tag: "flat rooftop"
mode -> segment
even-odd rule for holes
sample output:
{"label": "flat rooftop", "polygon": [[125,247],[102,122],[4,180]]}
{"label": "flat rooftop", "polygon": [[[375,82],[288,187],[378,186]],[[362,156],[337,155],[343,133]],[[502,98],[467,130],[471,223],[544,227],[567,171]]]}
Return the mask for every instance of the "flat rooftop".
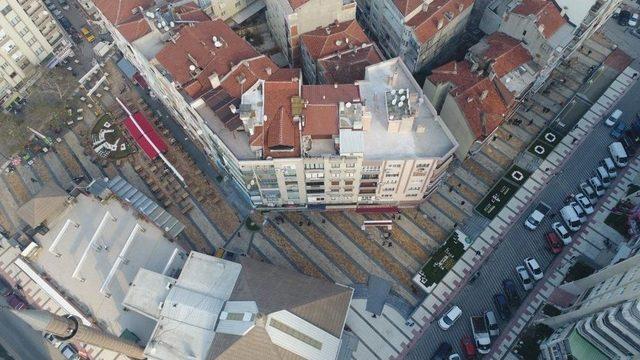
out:
{"label": "flat rooftop", "polygon": [[[394,159],[429,158],[442,158],[455,150],[457,143],[453,136],[436,113],[434,107],[422,93],[421,89],[400,59],[396,58],[367,67],[365,74],[365,79],[357,82],[360,87],[361,98],[372,117],[371,126],[364,134],[364,158],[373,160]],[[398,89],[407,89],[411,92],[420,96],[423,100],[410,104],[415,111],[415,118],[412,131],[404,133],[389,133],[386,104],[386,93]],[[416,126],[424,126],[426,130],[421,133],[415,132]]]}
{"label": "flat rooftop", "polygon": [[187,259],[186,253],[164,237],[162,230],[143,219],[131,208],[125,208],[114,196],[101,202],[97,199],[80,193],[76,198],[76,202],[67,206],[61,214],[49,223],[50,231],[44,235],[36,234],[36,239],[42,247],[31,265],[46,274],[55,283],[57,288],[73,298],[95,317],[101,321],[105,328],[115,335],[120,335],[125,329],[129,329],[145,342],[149,340],[156,322],[132,311],[123,311],[122,303],[129,288],[139,270],[143,268],[174,277]]}

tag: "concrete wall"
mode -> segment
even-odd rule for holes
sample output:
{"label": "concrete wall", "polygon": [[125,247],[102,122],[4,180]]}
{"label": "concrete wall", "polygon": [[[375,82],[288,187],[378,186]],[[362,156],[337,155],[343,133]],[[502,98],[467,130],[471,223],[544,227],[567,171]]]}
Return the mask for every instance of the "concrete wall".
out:
{"label": "concrete wall", "polygon": [[220,18],[226,21],[228,19],[234,16],[241,11],[255,2],[254,0],[216,0],[212,1],[210,6],[203,9],[205,12],[213,18]]}

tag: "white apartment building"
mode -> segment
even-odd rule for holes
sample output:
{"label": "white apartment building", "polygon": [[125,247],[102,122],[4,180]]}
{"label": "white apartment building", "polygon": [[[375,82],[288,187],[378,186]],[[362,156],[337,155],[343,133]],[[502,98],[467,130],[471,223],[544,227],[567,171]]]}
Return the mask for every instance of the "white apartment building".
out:
{"label": "white apartment building", "polygon": [[356,3],[352,0],[265,0],[267,8],[267,21],[274,40],[292,66],[300,66],[300,35],[337,22],[339,23],[355,19],[356,13]]}
{"label": "white apartment building", "polygon": [[463,33],[467,25],[475,0],[358,0],[358,17],[383,52],[388,57],[400,57],[412,72],[416,72],[437,61],[439,56],[449,56],[457,47],[455,43]]}
{"label": "white apartment building", "polygon": [[[106,26],[114,35],[115,42],[126,58],[136,66],[149,85],[191,137],[212,159],[220,169],[224,169],[252,205],[258,208],[305,207],[410,206],[418,204],[442,177],[457,147],[457,143],[401,60],[394,59],[367,67],[364,79],[356,84],[336,88],[332,85],[302,86],[300,69],[278,69],[266,56],[261,56],[220,20],[196,22],[182,27],[158,29],[155,25],[161,17],[188,15],[190,19],[199,18],[193,12],[183,13],[178,7],[167,14],[148,8],[115,25],[104,15]],[[113,3],[104,0],[98,7],[102,14],[109,14]],[[133,35],[127,31],[131,28],[137,29]]]}
{"label": "white apartment building", "polygon": [[41,0],[1,0],[0,8],[0,98],[5,109],[22,96],[22,92],[36,80],[40,66],[51,68],[71,54],[71,43],[64,35],[63,31]]}
{"label": "white apartment building", "polygon": [[560,315],[545,319],[541,322],[557,330],[541,344],[540,348],[545,359],[565,359],[570,355],[578,359],[586,358],[593,359],[630,359],[640,355],[640,267],[639,263],[640,255],[635,255],[621,262],[608,266],[585,278],[561,285],[561,289],[575,296],[573,304]]}

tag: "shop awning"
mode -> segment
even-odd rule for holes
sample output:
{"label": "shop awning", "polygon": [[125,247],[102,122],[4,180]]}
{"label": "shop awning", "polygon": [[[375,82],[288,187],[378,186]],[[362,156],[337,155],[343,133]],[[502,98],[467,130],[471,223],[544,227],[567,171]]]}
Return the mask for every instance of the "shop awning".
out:
{"label": "shop awning", "polygon": [[133,138],[143,150],[150,159],[156,159],[159,155],[158,153],[143,134],[144,133],[161,153],[167,152],[168,147],[142,113],[137,112],[133,114],[133,118],[142,130],[142,133],[134,123],[131,117],[127,118],[124,122],[124,124],[130,134]]}

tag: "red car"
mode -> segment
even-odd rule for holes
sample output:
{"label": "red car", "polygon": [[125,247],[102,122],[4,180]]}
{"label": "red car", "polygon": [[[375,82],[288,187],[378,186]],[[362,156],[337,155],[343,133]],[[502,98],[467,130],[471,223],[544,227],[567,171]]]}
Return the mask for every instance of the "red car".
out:
{"label": "red car", "polygon": [[563,242],[559,239],[558,235],[554,232],[550,232],[545,235],[546,243],[547,247],[552,254],[559,254],[562,250],[563,246]]}
{"label": "red car", "polygon": [[466,359],[475,359],[476,357],[477,352],[476,347],[472,339],[469,335],[466,335],[462,337],[460,341],[462,349]]}
{"label": "red car", "polygon": [[26,308],[27,306],[26,302],[17,295],[14,293],[10,294],[6,298],[7,303],[14,309],[19,310]]}

